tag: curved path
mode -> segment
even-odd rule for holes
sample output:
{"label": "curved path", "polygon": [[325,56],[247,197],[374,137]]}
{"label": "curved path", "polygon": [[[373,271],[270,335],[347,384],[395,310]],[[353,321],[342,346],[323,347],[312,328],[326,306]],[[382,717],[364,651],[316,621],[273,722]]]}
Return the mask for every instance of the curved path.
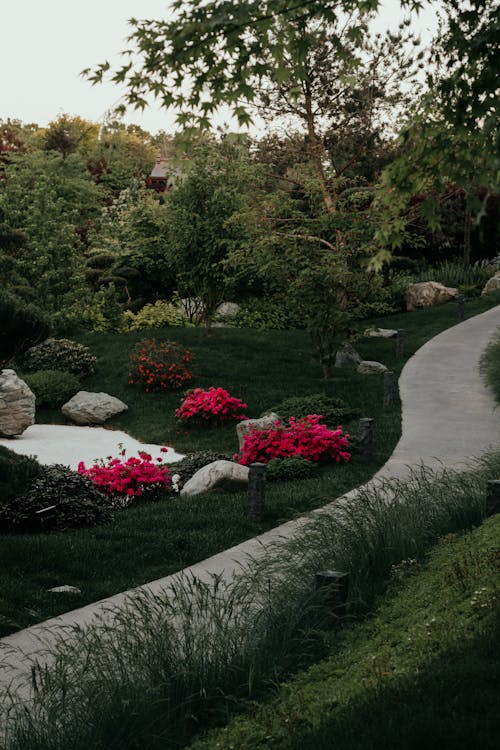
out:
{"label": "curved path", "polygon": [[[478,371],[479,357],[500,324],[500,305],[441,333],[424,345],[407,363],[401,375],[399,383],[403,406],[402,437],[390,459],[371,481],[392,476],[404,476],[411,466],[422,464],[455,467],[494,448],[500,448],[500,412],[496,411],[493,397],[483,384]],[[31,665],[35,658],[42,662],[41,647],[54,643],[62,628],[88,625],[96,616],[113,607],[120,607],[134,592],[129,591],[95,603],[11,635],[1,640],[3,668],[0,672],[0,686],[11,683],[17,686],[29,681]],[[294,520],[168,577],[147,584],[140,589],[156,593],[168,589],[179,576],[185,575],[209,582],[215,574],[227,580],[251,557],[263,555],[267,545],[293,535],[307,522],[307,517]],[[346,505],[358,490],[353,490],[339,500]],[[331,506],[338,505],[339,498]]]}

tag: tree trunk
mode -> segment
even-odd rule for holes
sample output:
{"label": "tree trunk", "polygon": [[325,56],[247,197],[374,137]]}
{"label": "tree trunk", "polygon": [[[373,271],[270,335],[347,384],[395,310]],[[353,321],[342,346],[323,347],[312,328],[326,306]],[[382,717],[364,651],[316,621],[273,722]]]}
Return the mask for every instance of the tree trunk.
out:
{"label": "tree trunk", "polygon": [[327,212],[331,214],[335,212],[335,207],[332,197],[329,192],[322,162],[322,148],[317,136],[315,128],[314,117],[312,109],[312,98],[309,85],[306,82],[305,91],[305,98],[306,114],[309,142],[309,151],[316,176],[319,181],[321,189],[323,201]]}

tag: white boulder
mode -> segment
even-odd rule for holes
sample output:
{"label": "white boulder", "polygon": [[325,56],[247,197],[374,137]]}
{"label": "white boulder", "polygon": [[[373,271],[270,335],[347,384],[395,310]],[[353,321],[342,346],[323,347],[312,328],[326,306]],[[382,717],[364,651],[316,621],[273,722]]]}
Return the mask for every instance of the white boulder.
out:
{"label": "white boulder", "polygon": [[239,422],[236,427],[237,437],[238,437],[239,449],[241,450],[244,441],[245,435],[249,433],[252,428],[259,429],[266,429],[274,426],[277,421],[281,423],[280,417],[276,413],[272,412],[257,419],[250,419]]}
{"label": "white boulder", "polygon": [[21,434],[35,422],[35,396],[26,383],[18,377],[15,371],[11,369],[0,370],[0,435],[7,437],[13,437]]}
{"label": "white boulder", "polygon": [[459,296],[459,289],[447,287],[440,283],[432,281],[410,284],[407,291],[406,302],[406,306],[408,311],[443,303]]}
{"label": "white boulder", "polygon": [[500,270],[496,274],[487,281],[481,293],[481,297],[492,292],[500,290]]}
{"label": "white boulder", "polygon": [[335,364],[333,365],[337,368],[355,368],[362,362],[362,358],[356,350],[349,344],[344,344],[336,353]]}
{"label": "white boulder", "polygon": [[245,487],[248,483],[249,468],[228,460],[218,460],[203,467],[194,474],[183,487],[180,493],[181,496],[192,496],[214,491],[223,492],[239,491]]}
{"label": "white boulder", "polygon": [[88,425],[101,424],[116,415],[128,409],[127,405],[117,398],[108,394],[102,392],[98,393],[92,392],[80,391],[62,406],[62,414],[77,424],[82,425]]}

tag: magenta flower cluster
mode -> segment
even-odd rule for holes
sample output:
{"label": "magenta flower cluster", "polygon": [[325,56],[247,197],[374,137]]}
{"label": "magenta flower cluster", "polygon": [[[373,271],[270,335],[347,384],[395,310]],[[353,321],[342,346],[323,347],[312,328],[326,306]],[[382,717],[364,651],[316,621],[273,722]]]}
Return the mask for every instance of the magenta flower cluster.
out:
{"label": "magenta flower cluster", "polygon": [[247,419],[243,411],[248,406],[238,398],[232,396],[223,388],[211,387],[207,390],[196,388],[187,392],[186,396],[181,405],[175,412],[176,417],[189,424],[218,424],[230,421],[238,421]]}
{"label": "magenta flower cluster", "polygon": [[254,462],[266,463],[273,458],[284,458],[296,456],[300,456],[312,462],[343,461],[349,461],[352,455],[347,451],[349,435],[344,434],[341,427],[333,431],[320,421],[322,417],[318,415],[309,415],[299,419],[291,417],[288,425],[284,425],[278,421],[271,427],[263,429],[252,427],[245,436],[241,452],[235,455],[235,460],[244,465],[248,465]]}
{"label": "magenta flower cluster", "polygon": [[[125,450],[121,450],[120,454],[122,458],[107,457],[106,461],[102,460],[86,469],[84,462],[78,464],[78,473],[89,478],[99,490],[110,497],[113,505],[120,507],[131,502],[145,493],[155,490],[167,490],[170,482],[170,475],[168,467],[162,464],[163,459],[159,456],[154,462],[151,455],[143,451],[138,452],[139,458],[131,457],[125,460]],[[161,448],[161,452],[166,452],[168,448]],[[129,502],[124,502],[125,498]]]}

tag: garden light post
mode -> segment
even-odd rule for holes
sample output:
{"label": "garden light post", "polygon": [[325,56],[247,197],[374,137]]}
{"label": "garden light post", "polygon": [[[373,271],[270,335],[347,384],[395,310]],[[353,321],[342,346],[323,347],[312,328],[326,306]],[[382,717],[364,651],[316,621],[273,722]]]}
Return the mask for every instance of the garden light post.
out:
{"label": "garden light post", "polygon": [[457,298],[458,314],[459,319],[462,321],[464,318],[464,311],[465,297],[463,294],[459,294]]}
{"label": "garden light post", "polygon": [[383,403],[384,407],[392,406],[394,395],[394,373],[391,371],[385,371],[383,377]]}
{"label": "garden light post", "polygon": [[397,332],[395,339],[396,343],[396,357],[399,358],[403,357],[404,351],[404,342],[405,330],[400,328]]}
{"label": "garden light post", "polygon": [[264,509],[265,485],[265,478],[266,464],[257,462],[249,465],[248,482],[248,514],[251,519],[255,521],[259,521],[263,519]]}
{"label": "garden light post", "polygon": [[500,512],[500,480],[490,480],[487,482],[486,505],[486,510],[487,516],[491,516],[495,514]]}
{"label": "garden light post", "polygon": [[360,440],[359,446],[362,460],[369,461],[372,459],[373,438],[372,429],[374,418],[360,418],[359,424]]}
{"label": "garden light post", "polygon": [[331,570],[320,571],[315,574],[316,590],[321,594],[323,603],[328,607],[334,617],[338,618],[345,614],[345,610],[347,602],[348,595],[349,573]]}

